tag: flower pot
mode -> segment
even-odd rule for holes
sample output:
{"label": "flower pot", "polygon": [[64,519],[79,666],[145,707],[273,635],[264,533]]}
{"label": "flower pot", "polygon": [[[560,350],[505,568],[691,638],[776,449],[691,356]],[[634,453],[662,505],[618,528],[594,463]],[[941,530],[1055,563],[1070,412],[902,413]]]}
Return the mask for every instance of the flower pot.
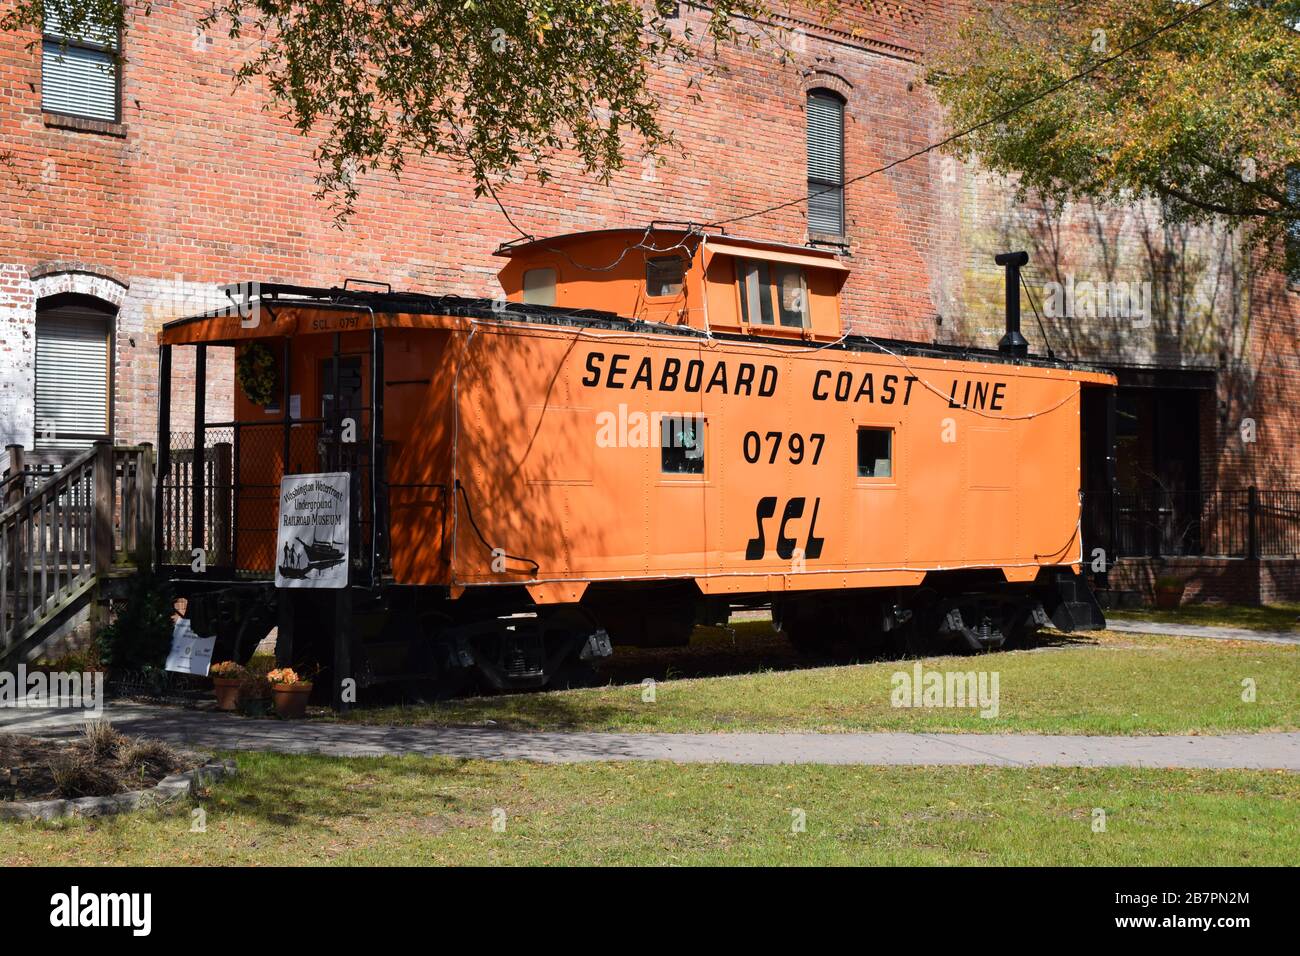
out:
{"label": "flower pot", "polygon": [[235,711],[239,708],[241,679],[235,678],[213,677],[213,683],[214,693],[216,698],[218,709],[222,711]]}
{"label": "flower pot", "polygon": [[273,685],[272,691],[276,712],[280,717],[288,719],[298,719],[304,716],[308,700],[312,687],[310,683]]}

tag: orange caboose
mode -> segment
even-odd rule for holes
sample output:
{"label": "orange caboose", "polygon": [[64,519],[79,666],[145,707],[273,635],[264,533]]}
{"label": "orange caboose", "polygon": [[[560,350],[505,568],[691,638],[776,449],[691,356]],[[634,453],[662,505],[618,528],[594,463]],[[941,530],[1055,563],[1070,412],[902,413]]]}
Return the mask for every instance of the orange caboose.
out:
{"label": "orange caboose", "polygon": [[[565,679],[618,644],[683,644],[696,623],[722,621],[736,607],[769,606],[795,643],[816,650],[831,641],[943,640],[977,650],[1020,639],[1049,620],[1068,629],[1102,624],[1079,570],[1081,389],[1114,384],[1107,373],[1019,355],[1017,328],[1002,351],[959,349],[846,334],[838,297],[847,270],[828,252],[728,237],[691,227],[662,226],[557,237],[503,247],[499,299],[266,285],[242,287],[230,309],[169,323],[162,334],[164,469],[159,553],[172,555],[172,576],[235,654],[247,649],[260,624],[280,623],[280,656],[372,682],[392,677],[446,680],[472,672],[496,687],[541,686]],[[281,478],[318,472],[350,475],[347,588],[329,601],[325,592],[274,587]],[[170,419],[171,350],[197,348],[194,439],[184,448]],[[208,354],[224,347],[240,369],[233,422],[207,422],[202,399]],[[201,573],[184,571],[196,549],[205,555]]]}

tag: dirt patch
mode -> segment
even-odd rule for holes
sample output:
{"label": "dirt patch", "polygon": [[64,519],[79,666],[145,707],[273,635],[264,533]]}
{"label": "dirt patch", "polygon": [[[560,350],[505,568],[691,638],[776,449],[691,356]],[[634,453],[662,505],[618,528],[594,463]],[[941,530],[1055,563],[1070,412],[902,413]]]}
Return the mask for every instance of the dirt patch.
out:
{"label": "dirt patch", "polygon": [[103,796],[151,788],[167,776],[193,769],[202,763],[200,756],[174,750],[160,741],[124,736],[103,723],[88,726],[84,736],[69,740],[55,740],[0,733],[0,802]]}

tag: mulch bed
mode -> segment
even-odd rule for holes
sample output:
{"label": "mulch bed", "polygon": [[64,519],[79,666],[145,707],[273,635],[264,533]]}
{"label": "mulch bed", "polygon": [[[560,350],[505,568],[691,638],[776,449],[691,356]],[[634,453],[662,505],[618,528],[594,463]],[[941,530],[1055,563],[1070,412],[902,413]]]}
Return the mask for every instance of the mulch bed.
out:
{"label": "mulch bed", "polygon": [[46,739],[0,733],[0,801],[24,801],[109,795],[150,788],[169,775],[194,769],[204,761],[200,756],[176,751],[161,742],[121,736],[94,747],[87,737],[67,740]]}

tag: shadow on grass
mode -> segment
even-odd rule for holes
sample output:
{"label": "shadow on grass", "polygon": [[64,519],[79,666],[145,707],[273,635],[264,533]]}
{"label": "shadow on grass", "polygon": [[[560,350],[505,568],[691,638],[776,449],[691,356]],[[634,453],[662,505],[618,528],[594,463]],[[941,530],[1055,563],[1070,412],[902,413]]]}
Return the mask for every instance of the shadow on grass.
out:
{"label": "shadow on grass", "polygon": [[385,815],[408,813],[414,816],[453,815],[465,812],[465,803],[450,791],[473,792],[487,788],[497,777],[471,760],[419,757],[327,757],[316,755],[286,755],[242,752],[231,755],[239,762],[239,775],[214,787],[202,801],[210,815],[231,814],[252,818],[277,827],[329,830],[332,821],[371,819],[381,807]]}
{"label": "shadow on grass", "polygon": [[1087,646],[1098,646],[1102,643],[1092,634],[1086,632],[1076,633],[1065,633],[1052,630],[1038,632],[1032,640],[1031,645],[1020,650],[1032,651]]}
{"label": "shadow on grass", "polygon": [[[446,727],[478,727],[504,731],[562,731],[581,730],[612,723],[625,711],[621,706],[595,704],[590,698],[561,692],[537,692],[458,699],[435,704],[392,708],[381,713],[398,725],[406,721],[417,722],[431,711],[442,710],[447,716]],[[490,747],[485,749],[484,756],[491,756]]]}
{"label": "shadow on grass", "polygon": [[617,647],[613,655],[598,666],[598,673],[602,684],[636,684],[646,679],[658,681],[726,676],[758,672],[795,670],[824,666],[824,662],[800,655],[782,633],[774,632],[769,621],[746,621],[729,628],[699,627],[693,632],[690,645],[683,647],[653,648]]}
{"label": "shadow on grass", "polygon": [[[798,653],[782,633],[773,631],[769,621],[744,621],[727,628],[696,628],[690,647],[657,649],[617,648],[613,656],[601,664],[599,671],[602,683],[618,685],[638,683],[647,678],[662,680],[730,676],[772,671],[794,671],[814,668],[959,655],[980,656],[955,646],[931,653],[903,653],[887,648],[866,650],[840,643],[827,653],[814,656]],[[1024,651],[1095,645],[1099,642],[1090,634],[1068,634],[1050,630],[1039,632]]]}
{"label": "shadow on grass", "polygon": [[[613,656],[598,664],[596,687],[626,695],[638,694],[638,686],[648,679],[656,682],[773,673],[790,673],[817,668],[932,658],[935,654],[900,654],[883,649],[871,654],[846,645],[836,646],[831,653],[813,657],[797,653],[783,634],[773,631],[768,620],[736,622],[731,628],[696,628],[690,646],[663,648],[616,648]],[[538,731],[563,731],[612,725],[626,713],[626,699],[605,704],[588,693],[576,695],[558,691],[504,694],[488,693],[431,703],[420,701],[391,701],[363,712],[366,724],[391,722],[400,735],[400,724],[416,724],[436,711],[446,727],[482,727],[497,730]],[[1024,653],[1099,645],[1092,634],[1066,634],[1049,630],[1038,633]],[[942,656],[961,655],[961,649],[951,647]]]}

